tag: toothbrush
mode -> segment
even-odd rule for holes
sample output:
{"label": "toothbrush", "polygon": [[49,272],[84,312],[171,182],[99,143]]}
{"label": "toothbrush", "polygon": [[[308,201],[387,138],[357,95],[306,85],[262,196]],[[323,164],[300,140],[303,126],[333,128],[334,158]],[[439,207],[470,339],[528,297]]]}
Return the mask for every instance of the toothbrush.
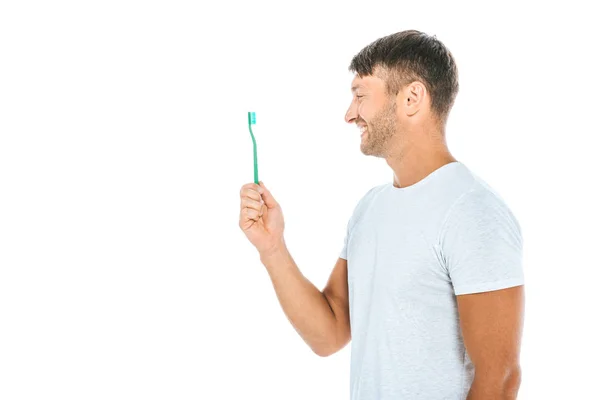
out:
{"label": "toothbrush", "polygon": [[256,117],[255,112],[248,112],[248,125],[249,129],[252,139],[253,143],[254,161],[254,182],[255,184],[259,184],[258,176],[257,153],[257,147],[255,138],[252,131],[252,127],[251,126],[256,124]]}

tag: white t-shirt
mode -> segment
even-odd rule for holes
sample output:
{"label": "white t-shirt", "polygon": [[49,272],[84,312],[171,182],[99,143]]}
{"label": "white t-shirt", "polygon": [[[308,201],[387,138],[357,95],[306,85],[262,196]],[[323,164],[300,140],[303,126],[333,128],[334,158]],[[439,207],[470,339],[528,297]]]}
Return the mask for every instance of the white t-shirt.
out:
{"label": "white t-shirt", "polygon": [[352,400],[379,399],[436,399],[465,400],[473,379],[474,368],[465,349],[459,324],[456,295],[496,290],[525,284],[522,267],[522,241],[521,229],[515,217],[498,194],[459,161],[442,166],[420,181],[408,187],[398,188],[389,183],[377,186],[368,191],[358,203],[349,221],[341,257],[347,259],[351,332],[351,360],[350,391]]}

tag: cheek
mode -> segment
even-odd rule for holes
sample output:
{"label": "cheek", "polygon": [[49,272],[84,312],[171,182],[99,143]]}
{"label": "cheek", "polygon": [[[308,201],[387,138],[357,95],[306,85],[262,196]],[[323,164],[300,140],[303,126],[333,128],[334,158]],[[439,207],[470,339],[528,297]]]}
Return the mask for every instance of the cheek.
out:
{"label": "cheek", "polygon": [[365,122],[370,120],[368,109],[364,104],[359,104],[357,110],[357,112],[360,118],[365,121]]}

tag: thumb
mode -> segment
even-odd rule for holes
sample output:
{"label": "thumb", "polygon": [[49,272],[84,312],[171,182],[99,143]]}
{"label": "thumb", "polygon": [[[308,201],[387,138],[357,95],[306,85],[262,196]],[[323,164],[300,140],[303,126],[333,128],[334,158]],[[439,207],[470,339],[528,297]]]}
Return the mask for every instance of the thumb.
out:
{"label": "thumb", "polygon": [[262,197],[264,201],[267,208],[271,209],[277,206],[278,204],[277,202],[271,193],[266,187],[262,181],[259,181],[259,185],[263,190]]}

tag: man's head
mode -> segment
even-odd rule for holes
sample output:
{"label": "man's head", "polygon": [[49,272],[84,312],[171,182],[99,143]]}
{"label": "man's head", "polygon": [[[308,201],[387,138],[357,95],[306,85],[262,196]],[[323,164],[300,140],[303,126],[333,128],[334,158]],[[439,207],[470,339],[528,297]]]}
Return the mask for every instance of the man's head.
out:
{"label": "man's head", "polygon": [[367,131],[362,135],[361,150],[364,154],[385,157],[392,152],[401,151],[410,143],[421,143],[425,140],[431,142],[429,135],[443,134],[447,119],[459,89],[457,69],[452,54],[437,38],[415,30],[408,30],[380,38],[364,48],[352,59],[349,70],[355,74],[352,84],[353,99],[345,117],[347,123],[355,123]]}

